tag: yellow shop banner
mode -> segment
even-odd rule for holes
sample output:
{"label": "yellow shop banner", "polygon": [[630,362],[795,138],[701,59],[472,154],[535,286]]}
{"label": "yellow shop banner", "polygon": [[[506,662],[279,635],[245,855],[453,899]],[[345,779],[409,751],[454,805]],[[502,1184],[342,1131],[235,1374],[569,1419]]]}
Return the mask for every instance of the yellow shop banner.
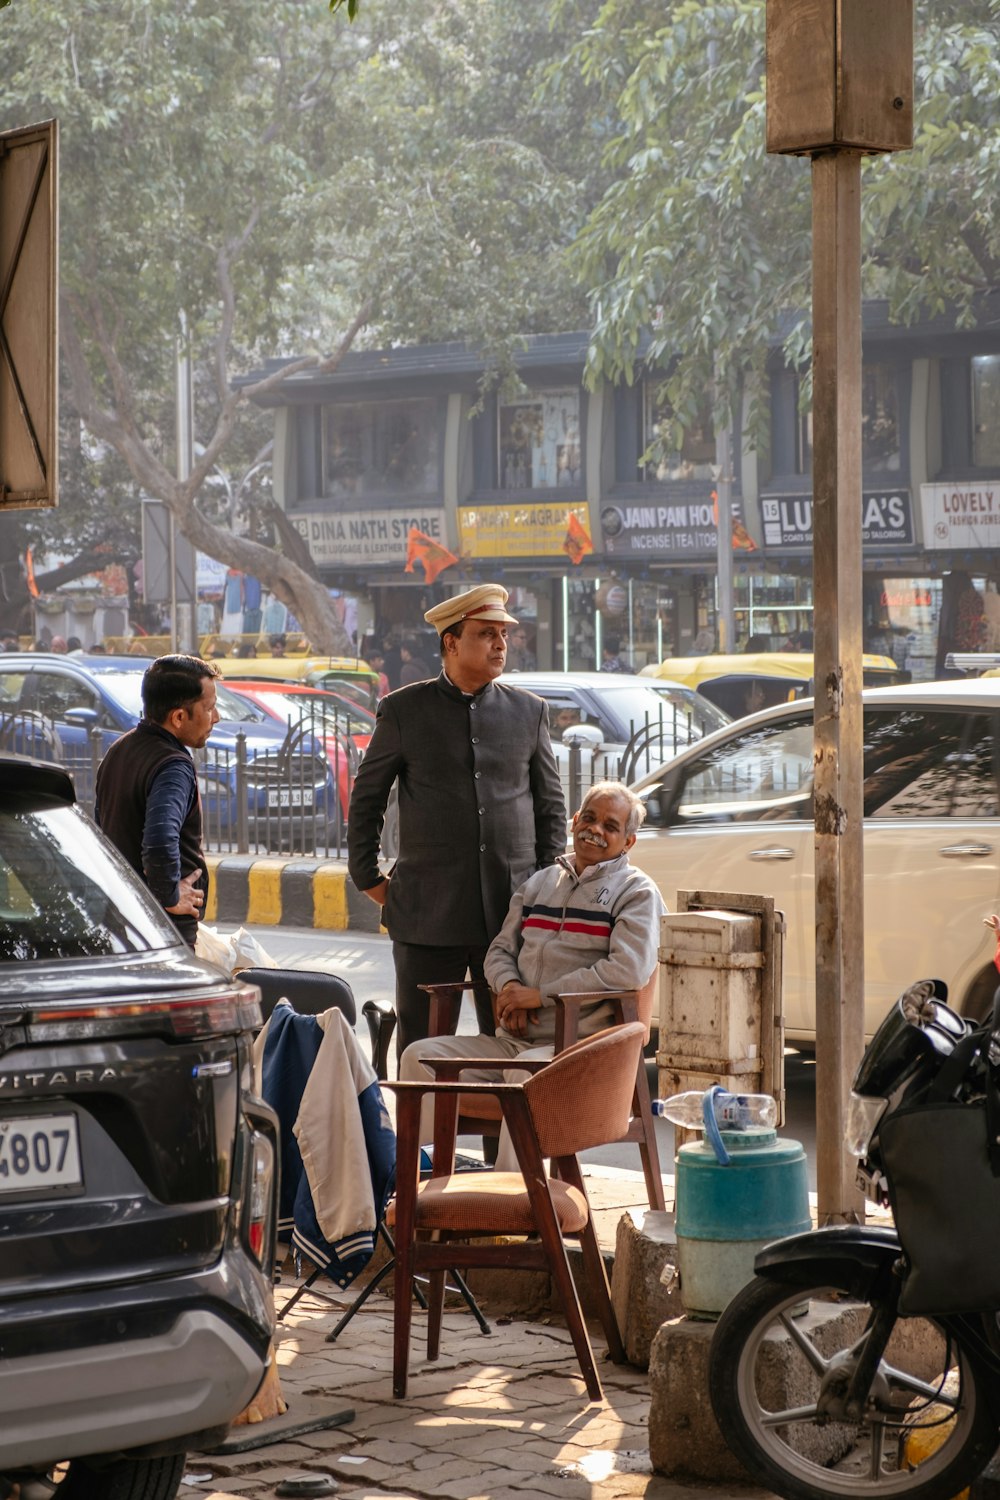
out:
{"label": "yellow shop banner", "polygon": [[476,558],[557,556],[564,553],[572,516],[589,538],[590,526],[588,505],[585,501],[563,504],[550,502],[460,507],[458,513],[460,550],[463,556]]}

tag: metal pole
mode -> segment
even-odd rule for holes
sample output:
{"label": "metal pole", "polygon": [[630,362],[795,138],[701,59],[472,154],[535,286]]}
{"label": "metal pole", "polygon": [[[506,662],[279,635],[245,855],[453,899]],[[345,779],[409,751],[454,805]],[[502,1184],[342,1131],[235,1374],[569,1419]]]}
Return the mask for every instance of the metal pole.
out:
{"label": "metal pole", "polygon": [[853,1166],[843,1150],[843,1126],[850,1081],[863,1048],[864,927],[862,821],[861,602],[861,426],[860,153],[843,149],[817,154],[812,161],[813,245],[813,557],[814,579],[816,982],[817,1042],[816,1094],[819,1223],[854,1221],[863,1215],[863,1201],[853,1184]]}
{"label": "metal pole", "polygon": [[170,627],[171,653],[176,654],[178,650],[177,613],[177,581],[175,560],[176,552],[176,542],[175,521],[172,513],[168,509],[167,514],[168,548],[169,554],[170,604]]}
{"label": "metal pole", "polygon": [[[176,375],[176,478],[182,482],[189,478],[193,467],[194,417],[192,365],[186,319],[182,312],[181,317],[181,330],[177,343]],[[170,516],[171,548],[171,633],[174,650],[190,651],[194,649],[194,604],[185,599],[182,604],[178,602],[176,545],[176,524],[171,511]]]}
{"label": "metal pole", "polygon": [[717,529],[717,649],[722,655],[735,650],[734,625],[732,554],[732,427],[729,421],[716,434],[716,462],[719,472],[716,484],[718,522]]}

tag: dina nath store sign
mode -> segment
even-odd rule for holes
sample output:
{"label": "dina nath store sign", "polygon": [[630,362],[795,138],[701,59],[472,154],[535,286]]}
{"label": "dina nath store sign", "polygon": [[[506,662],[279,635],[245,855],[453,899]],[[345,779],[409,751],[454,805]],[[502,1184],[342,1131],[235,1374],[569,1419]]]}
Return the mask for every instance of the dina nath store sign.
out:
{"label": "dina nath store sign", "polygon": [[414,527],[436,542],[446,544],[444,508],[429,507],[422,510],[408,510],[377,508],[361,511],[335,511],[292,513],[288,516],[307,543],[314,562],[323,565],[368,565],[405,564],[409,532]]}
{"label": "dina nath store sign", "polygon": [[[897,547],[914,545],[912,504],[909,489],[894,490],[865,490],[862,496],[862,540],[864,547]],[[761,496],[760,502],[764,548],[770,552],[799,551],[813,547],[813,503],[811,494]]]}

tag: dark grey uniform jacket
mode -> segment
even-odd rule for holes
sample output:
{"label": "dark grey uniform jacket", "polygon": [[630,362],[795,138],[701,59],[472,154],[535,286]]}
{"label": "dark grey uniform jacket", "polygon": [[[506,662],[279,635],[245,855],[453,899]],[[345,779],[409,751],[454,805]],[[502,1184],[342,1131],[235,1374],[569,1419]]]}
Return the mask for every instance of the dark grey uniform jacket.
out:
{"label": "dark grey uniform jacket", "polygon": [[501,928],[513,891],[535,870],[553,862],[567,847],[566,811],[542,700],[525,691],[493,681],[472,698],[462,694],[442,672],[436,679],[403,687],[380,700],[375,730],[355,780],[348,814],[349,875],[360,890],[372,888],[380,878],[377,854],[385,807],[393,781],[399,780],[399,858],[392,874],[384,915],[390,937],[401,942],[434,946],[487,945]]}

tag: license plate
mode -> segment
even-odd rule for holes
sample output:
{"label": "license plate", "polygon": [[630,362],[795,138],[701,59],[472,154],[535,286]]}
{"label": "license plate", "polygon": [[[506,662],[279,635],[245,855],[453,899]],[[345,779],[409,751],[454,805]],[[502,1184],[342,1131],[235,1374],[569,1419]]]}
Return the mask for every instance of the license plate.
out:
{"label": "license plate", "polygon": [[313,792],[309,789],[284,788],[277,791],[268,791],[268,807],[300,807],[308,809],[313,806]]}
{"label": "license plate", "polygon": [[71,1113],[0,1119],[0,1194],[15,1193],[52,1188],[78,1188],[83,1186],[79,1146],[77,1117]]}

